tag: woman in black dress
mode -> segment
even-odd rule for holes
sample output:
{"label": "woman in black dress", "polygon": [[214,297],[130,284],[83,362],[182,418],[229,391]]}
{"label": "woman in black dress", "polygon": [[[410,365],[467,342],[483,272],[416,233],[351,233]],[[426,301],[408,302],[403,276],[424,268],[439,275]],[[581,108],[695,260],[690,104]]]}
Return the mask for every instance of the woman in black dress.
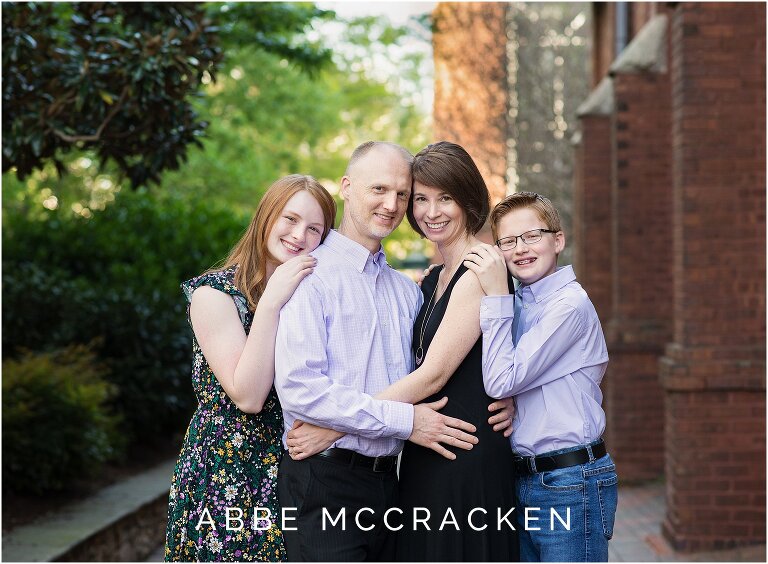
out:
{"label": "woman in black dress", "polygon": [[[489,193],[475,164],[463,148],[452,143],[440,142],[427,147],[416,155],[413,166],[414,190],[407,217],[413,228],[436,244],[444,261],[443,265],[434,269],[423,281],[424,304],[415,322],[413,340],[417,371],[391,387],[415,385],[425,386],[433,394],[424,401],[435,401],[447,396],[448,402],[442,413],[462,419],[475,425],[479,442],[469,451],[447,448],[456,455],[452,460],[410,442],[406,443],[400,465],[400,506],[403,510],[403,527],[397,534],[397,556],[399,561],[515,561],[519,560],[517,532],[507,525],[515,522],[515,512],[507,513],[515,506],[513,453],[506,435],[494,430],[487,417],[494,401],[484,391],[482,375],[482,340],[479,319],[479,308],[483,292],[475,275],[463,266],[463,256],[479,241],[475,235],[482,227],[489,211]],[[414,523],[413,517],[425,519],[429,510],[428,532],[423,523]]]}

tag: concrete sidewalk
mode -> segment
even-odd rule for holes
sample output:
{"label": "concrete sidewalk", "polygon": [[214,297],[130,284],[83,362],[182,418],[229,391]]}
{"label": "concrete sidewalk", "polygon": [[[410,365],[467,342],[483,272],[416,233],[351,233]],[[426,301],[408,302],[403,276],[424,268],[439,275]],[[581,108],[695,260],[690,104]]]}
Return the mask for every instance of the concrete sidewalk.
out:
{"label": "concrete sidewalk", "polygon": [[163,529],[166,517],[168,490],[176,459],[170,459],[144,472],[107,487],[88,498],[72,504],[36,520],[3,533],[2,542],[2,561],[132,561],[145,558],[156,544],[164,538]]}
{"label": "concrete sidewalk", "polygon": [[636,486],[619,486],[619,501],[613,539],[609,542],[609,560],[619,562],[729,562],[765,562],[766,554],[766,545],[756,545],[720,551],[711,551],[688,554],[675,552],[661,535],[661,524],[664,519],[666,509],[664,483],[660,481]]}

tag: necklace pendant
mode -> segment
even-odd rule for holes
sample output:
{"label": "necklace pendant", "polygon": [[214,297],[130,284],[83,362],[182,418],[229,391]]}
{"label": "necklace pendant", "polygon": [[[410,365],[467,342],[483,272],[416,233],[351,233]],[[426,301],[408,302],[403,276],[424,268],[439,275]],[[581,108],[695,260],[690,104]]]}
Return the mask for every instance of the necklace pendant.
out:
{"label": "necklace pendant", "polygon": [[416,364],[417,366],[421,364],[423,360],[423,350],[421,346],[417,348],[416,355]]}

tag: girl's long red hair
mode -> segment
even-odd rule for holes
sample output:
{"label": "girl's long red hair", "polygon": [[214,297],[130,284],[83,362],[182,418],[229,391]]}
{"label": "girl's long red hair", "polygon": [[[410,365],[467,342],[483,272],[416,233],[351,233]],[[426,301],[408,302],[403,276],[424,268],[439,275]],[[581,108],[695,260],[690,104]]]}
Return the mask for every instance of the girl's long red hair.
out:
{"label": "girl's long red hair", "polygon": [[224,262],[223,268],[237,266],[235,277],[235,284],[248,300],[249,308],[254,310],[266,287],[266,273],[267,261],[276,259],[267,250],[267,240],[273,226],[288,201],[299,191],[306,190],[316,199],[321,208],[324,218],[324,227],[321,239],[323,241],[334,224],[336,212],[336,204],[333,198],[323,186],[312,176],[293,174],[281,178],[272,184],[262,198],[252,219],[244,235],[235,245]]}

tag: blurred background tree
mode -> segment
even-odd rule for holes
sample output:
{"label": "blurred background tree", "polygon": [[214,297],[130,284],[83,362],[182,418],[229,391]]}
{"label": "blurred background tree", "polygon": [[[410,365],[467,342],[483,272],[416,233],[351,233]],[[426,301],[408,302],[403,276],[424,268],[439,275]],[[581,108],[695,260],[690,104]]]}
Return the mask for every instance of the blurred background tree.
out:
{"label": "blurred background tree", "polygon": [[163,170],[177,168],[185,158],[188,144],[197,143],[206,125],[193,110],[189,100],[198,90],[204,73],[213,72],[221,56],[214,28],[199,4],[114,3],[9,3],[3,5],[3,172],[13,169],[21,180],[51,161],[60,173],[66,169],[61,157],[75,149],[92,149],[103,164],[110,160],[137,186],[150,181],[157,182]]}

